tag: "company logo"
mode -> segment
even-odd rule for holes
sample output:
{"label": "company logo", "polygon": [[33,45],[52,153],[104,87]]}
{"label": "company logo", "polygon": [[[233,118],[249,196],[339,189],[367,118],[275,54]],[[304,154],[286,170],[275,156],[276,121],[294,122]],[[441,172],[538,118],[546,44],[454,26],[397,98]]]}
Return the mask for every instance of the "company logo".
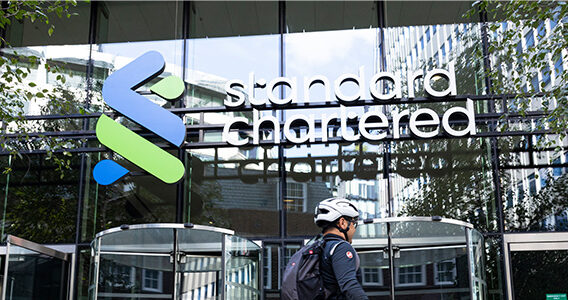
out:
{"label": "company logo", "polygon": [[[186,132],[182,119],[134,91],[162,73],[165,67],[165,62],[161,54],[155,51],[151,51],[142,55],[124,67],[116,71],[108,77],[103,86],[102,93],[103,98],[109,106],[143,127],[151,131],[178,148],[184,140]],[[179,159],[107,116],[103,114],[97,121],[96,130],[96,135],[99,141],[104,145],[139,167],[166,183],[175,183],[184,176],[184,166]],[[102,160],[93,168],[93,177],[100,185],[110,185],[131,171],[112,160]],[[183,81],[179,77],[169,76],[159,81],[150,88],[150,92],[170,101],[174,101],[182,95],[185,89]]]}

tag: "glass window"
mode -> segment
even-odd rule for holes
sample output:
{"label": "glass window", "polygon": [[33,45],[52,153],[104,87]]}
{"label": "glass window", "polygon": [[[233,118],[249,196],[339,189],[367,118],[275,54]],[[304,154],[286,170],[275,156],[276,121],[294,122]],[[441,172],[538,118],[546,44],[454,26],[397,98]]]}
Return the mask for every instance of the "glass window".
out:
{"label": "glass window", "polygon": [[[257,147],[256,156],[244,157],[238,148],[228,148],[215,148],[193,149],[187,152],[189,162],[185,173],[191,176],[185,186],[187,196],[186,219],[195,224],[205,224],[228,228],[238,228],[241,235],[254,235],[271,236],[277,234],[278,230],[279,185],[277,152],[274,147],[270,148]],[[254,216],[245,218],[241,216]]]}
{"label": "glass window", "polygon": [[543,21],[541,21],[538,26],[537,29],[537,34],[539,39],[543,38],[546,34],[546,29],[545,22]]}
{"label": "glass window", "polygon": [[370,27],[377,27],[378,23],[377,18],[378,17],[376,3],[360,1],[330,2],[307,1],[303,2],[294,1],[286,2],[286,17],[287,33],[325,31],[329,31],[349,29],[367,29]]}
{"label": "glass window", "polygon": [[542,71],[541,73],[543,86],[545,86],[545,87],[549,85],[551,81],[551,72],[549,67],[547,65]]}
{"label": "glass window", "polygon": [[554,64],[555,75],[556,80],[556,84],[560,84],[559,79],[560,81],[562,74],[563,76],[563,63],[562,58],[560,55],[555,59]]}
{"label": "glass window", "polygon": [[454,29],[455,36],[457,41],[460,41],[461,37],[460,35],[459,26],[456,26]]}
{"label": "glass window", "polygon": [[534,76],[531,80],[531,85],[532,91],[537,92],[541,91],[540,90],[540,86],[539,83],[538,76]]}
{"label": "glass window", "polygon": [[516,47],[516,50],[517,60],[519,64],[522,64],[523,59],[522,58],[523,49],[522,44],[523,43],[519,42]]}
{"label": "glass window", "polygon": [[[568,274],[568,270],[565,258],[568,256],[568,251],[564,250],[549,250],[545,251],[511,251],[511,268],[512,286],[515,298],[524,299],[537,299],[542,298],[548,291],[559,290],[564,294],[568,286],[564,279]],[[553,277],[549,274],[555,274]]]}
{"label": "glass window", "polygon": [[296,252],[300,250],[301,246],[302,245],[292,244],[287,244],[284,249],[284,259],[283,263],[284,267],[287,265],[291,258]]}
{"label": "glass window", "polygon": [[425,265],[420,265],[416,266],[400,267],[395,269],[395,275],[396,279],[395,284],[400,287],[407,286],[417,286],[426,284],[425,277]]}
{"label": "glass window", "polygon": [[285,204],[286,210],[290,211],[301,212],[306,212],[306,189],[307,185],[306,184],[291,182],[287,182],[287,190],[286,199],[284,200]]}
{"label": "glass window", "polygon": [[550,19],[550,27],[552,31],[556,26],[558,23],[558,14],[559,16],[558,12],[557,15],[556,13],[552,19]]}
{"label": "glass window", "polygon": [[71,156],[55,155],[49,159],[45,154],[28,154],[16,159],[12,159],[11,166],[11,172],[6,177],[7,183],[3,186],[8,188],[2,195],[5,204],[3,224],[10,224],[3,229],[4,233],[14,235],[38,243],[73,243],[75,239],[78,191],[80,179],[80,156],[76,155]]}
{"label": "glass window", "polygon": [[[176,185],[166,184],[118,155],[108,155],[104,153],[88,153],[87,158],[87,182],[85,186],[85,193],[81,237],[83,241],[90,241],[97,232],[124,224],[149,223],[164,223],[175,222],[176,196]],[[132,170],[130,174],[110,185],[104,186],[98,184],[92,177],[92,171],[97,162],[106,158],[111,158],[127,169]],[[171,154],[176,154],[172,150]]]}
{"label": "glass window", "polygon": [[[87,63],[89,59],[89,48],[88,41],[91,3],[80,2],[75,6],[70,5],[69,12],[72,16],[67,19],[65,11],[60,19],[56,13],[48,13],[49,25],[39,19],[32,23],[28,20],[22,22],[15,19],[7,29],[6,40],[11,46],[3,49],[1,56],[18,61],[9,65],[12,69],[19,67],[18,73],[25,77],[20,81],[13,81],[8,86],[7,93],[17,95],[19,99],[26,98],[23,93],[17,90],[22,89],[36,96],[25,100],[23,104],[22,113],[26,115],[68,114],[79,113],[87,108],[84,104],[89,101],[85,91],[87,86]],[[55,121],[46,121],[45,123],[59,126],[49,129],[49,125],[37,130],[38,132],[76,130],[81,127],[81,121],[64,119]],[[48,35],[48,30],[52,24],[55,28],[52,35]]]}
{"label": "glass window", "polygon": [[135,284],[135,268],[128,266],[115,263],[113,264],[108,264],[108,269],[109,279],[112,278],[111,282],[112,282],[113,287],[127,289],[132,288]]}
{"label": "glass window", "polygon": [[162,292],[163,277],[163,273],[161,271],[155,270],[146,269],[142,269],[142,290],[154,292]]}
{"label": "glass window", "polygon": [[169,40],[181,37],[181,4],[173,2],[140,2],[116,1],[98,2],[98,25],[96,33],[96,37],[97,43],[115,43],[139,41],[148,41]]}
{"label": "glass window", "polygon": [[430,30],[429,26],[426,30],[425,34],[426,38],[426,42],[429,42],[430,40]]}
{"label": "glass window", "polygon": [[[568,230],[564,225],[554,221],[558,218],[562,219],[567,215],[568,207],[563,191],[568,175],[563,167],[558,166],[562,161],[564,155],[553,151],[536,151],[531,148],[525,150],[523,146],[511,148],[503,148],[501,160],[506,163],[502,166],[503,170],[501,175],[502,189],[506,194],[511,193],[515,195],[506,211],[505,218],[505,226],[508,231],[563,231]],[[538,163],[547,167],[535,169],[531,166],[530,156]],[[540,179],[536,180],[538,175]]]}
{"label": "glass window", "polygon": [[[376,71],[380,61],[377,51],[378,46],[376,37],[378,33],[376,18],[367,13],[376,10],[376,2],[351,2],[355,9],[345,19],[340,10],[332,10],[336,4],[313,2],[287,2],[286,9],[287,26],[292,29],[284,35],[285,59],[285,73],[288,78],[298,78],[298,102],[320,102],[328,100],[335,101],[332,84],[341,75],[347,73],[360,73],[368,80]],[[320,231],[313,223],[313,210],[320,201],[332,197],[348,197],[354,201],[373,202],[368,206],[369,214],[378,215],[379,204],[376,199],[369,200],[367,186],[377,186],[382,184],[375,180],[380,173],[377,161],[381,159],[374,145],[342,145],[331,143],[327,145],[300,145],[284,149],[287,182],[305,183],[305,213],[289,212],[287,216],[287,230],[289,235],[310,235]],[[317,119],[339,112],[337,108],[302,109],[284,109],[281,119],[285,120],[297,114],[313,115]],[[317,75],[325,76],[329,81],[328,85],[314,84],[305,96],[303,92],[305,85],[304,78],[310,78]],[[338,137],[338,119],[330,120],[327,129],[316,128],[317,136],[326,130],[330,139]],[[346,83],[341,86],[345,94],[355,92],[356,87],[350,83]],[[368,166],[362,167],[362,159],[356,159],[358,151],[363,151],[369,162]],[[308,18],[314,19],[309,13],[316,13],[316,22],[312,25],[302,23]],[[368,89],[364,89],[361,99],[371,99]],[[305,129],[298,125],[293,130],[298,134],[303,134]],[[349,110],[357,114],[363,111],[363,107],[354,107]],[[326,20],[319,19],[320,13],[326,13]],[[358,16],[355,20],[351,18],[356,12]],[[304,28],[306,32],[297,32]],[[397,41],[394,34],[393,41]],[[403,36],[400,31],[397,35]]]}
{"label": "glass window", "polygon": [[361,268],[362,272],[363,285],[370,286],[379,286],[383,285],[383,282],[382,269],[377,267],[363,267]]}
{"label": "glass window", "polygon": [[452,285],[456,283],[457,276],[456,265],[456,259],[448,260],[439,262],[434,264],[434,278],[435,284],[440,285]]}
{"label": "glass window", "polygon": [[451,139],[447,140],[426,140],[400,141],[393,143],[392,154],[392,165],[391,186],[393,193],[393,204],[397,216],[412,216],[437,215],[465,221],[474,224],[475,228],[482,231],[489,231],[494,230],[496,223],[495,207],[493,191],[493,178],[490,169],[490,160],[486,151],[489,146],[489,140],[467,139]]}
{"label": "glass window", "polygon": [[[278,15],[278,2],[269,2],[197,1],[191,3],[190,17],[190,37],[184,41],[186,50],[185,80],[187,87],[184,107],[224,107],[225,85],[229,80],[242,80],[248,88],[254,86],[249,80],[253,76],[253,80],[258,82],[271,80],[279,76],[279,54]],[[186,151],[191,180],[185,184],[185,214],[186,221],[230,228],[238,228],[242,235],[252,235],[270,236],[277,235],[279,230],[278,211],[281,207],[278,172],[278,147],[222,148],[190,149]],[[252,122],[253,114],[249,112],[221,112],[187,115],[186,123],[204,125],[221,124],[230,117],[243,117]],[[244,90],[249,104],[252,98],[266,100],[266,89],[254,88]],[[222,130],[205,133],[201,142],[219,142]],[[261,112],[260,116],[267,116],[272,112]],[[243,215],[256,217],[242,219]],[[199,140],[199,133],[194,137]]]}
{"label": "glass window", "polygon": [[[6,40],[13,47],[45,46],[50,45],[84,45],[88,43],[88,34],[90,19],[90,12],[91,4],[84,2],[77,2],[76,6],[70,5],[69,12],[72,15],[68,18],[64,15],[60,18],[53,12],[46,15],[49,19],[49,25],[39,20],[32,23],[28,18],[24,22],[15,20],[7,29],[6,34]],[[73,55],[72,49],[57,48],[65,53],[60,53],[56,56],[63,58],[67,55]],[[52,24],[54,26],[54,30],[51,36],[47,33]]]}
{"label": "glass window", "polygon": [[526,49],[530,48],[534,46],[534,34],[532,29],[530,30],[529,30],[525,36],[525,45]]}
{"label": "glass window", "polygon": [[262,269],[264,288],[269,290],[278,288],[278,246],[265,244],[263,246],[263,271]]}

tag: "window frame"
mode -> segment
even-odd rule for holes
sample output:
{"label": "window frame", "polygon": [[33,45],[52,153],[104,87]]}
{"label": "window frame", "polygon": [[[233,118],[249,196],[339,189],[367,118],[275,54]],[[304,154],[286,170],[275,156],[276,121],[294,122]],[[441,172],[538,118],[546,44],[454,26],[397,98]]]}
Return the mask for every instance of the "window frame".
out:
{"label": "window frame", "polygon": [[[422,268],[420,270],[421,280],[420,282],[406,283],[400,283],[400,269],[403,268],[409,268],[407,267],[396,267],[395,270],[395,286],[400,287],[406,287],[425,286],[426,284],[426,269],[424,264],[419,266]],[[416,266],[408,266],[411,267],[418,267]]]}
{"label": "window frame", "polygon": [[[141,280],[141,290],[145,291],[161,293],[163,292],[163,271],[142,269]],[[145,278],[146,280],[146,271],[153,271],[157,272],[158,276],[157,280],[158,286],[157,288],[152,287],[148,287],[147,288]],[[154,277],[150,279],[154,280]]]}
{"label": "window frame", "polygon": [[[363,286],[381,286],[384,284],[383,280],[382,269],[379,267],[361,267],[362,283]],[[371,270],[375,271],[376,269],[378,276],[378,281],[376,282],[370,281],[370,282],[365,280],[365,271],[367,270]]]}
{"label": "window frame", "polygon": [[[288,204],[285,206],[286,212],[296,212],[305,213],[307,210],[307,201],[308,203],[307,194],[307,183],[298,182],[291,180],[287,180],[286,184],[287,194],[286,192],[287,196],[286,198],[288,198],[292,200],[300,200],[300,198],[298,197],[290,198],[290,196],[288,192],[289,186],[291,184],[295,184],[301,186],[302,191],[302,195],[301,200],[302,201],[301,208],[300,210],[290,210]],[[294,205],[294,207],[300,207],[300,205]]]}
{"label": "window frame", "polygon": [[[453,259],[445,260],[438,262],[437,262],[433,264],[434,272],[434,284],[437,285],[455,285],[457,282],[457,267],[456,260],[454,257]],[[454,281],[440,281],[439,278],[439,273],[443,273],[438,271],[438,267],[441,263],[445,263],[447,262],[451,262],[453,263],[452,274]]]}

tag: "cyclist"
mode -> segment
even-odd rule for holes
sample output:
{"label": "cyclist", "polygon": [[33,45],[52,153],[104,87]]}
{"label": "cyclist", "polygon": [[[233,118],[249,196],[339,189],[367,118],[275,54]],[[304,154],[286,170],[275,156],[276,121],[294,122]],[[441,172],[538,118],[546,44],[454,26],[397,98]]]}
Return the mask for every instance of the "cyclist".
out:
{"label": "cyclist", "polygon": [[368,299],[361,285],[361,273],[359,269],[360,260],[351,243],[357,227],[357,222],[359,215],[359,211],[349,200],[341,198],[332,198],[321,201],[316,208],[314,220],[315,224],[322,228],[323,238],[325,242],[323,254],[321,261],[321,274],[326,291],[326,299],[338,300],[343,299],[358,299],[366,300]]}

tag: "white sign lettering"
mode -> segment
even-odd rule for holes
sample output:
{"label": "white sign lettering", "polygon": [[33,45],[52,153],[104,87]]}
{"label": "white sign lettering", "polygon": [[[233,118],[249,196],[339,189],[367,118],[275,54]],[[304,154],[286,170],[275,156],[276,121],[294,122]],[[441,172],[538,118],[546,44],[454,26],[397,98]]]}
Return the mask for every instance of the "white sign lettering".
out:
{"label": "white sign lettering", "polygon": [[[384,106],[376,106],[374,110],[367,111],[361,115],[344,105],[355,105],[364,97],[366,83],[373,100],[379,104],[384,101],[402,98],[402,75],[389,72],[380,72],[371,77],[369,82],[365,81],[364,67],[360,67],[358,74],[343,74],[334,81],[333,88],[335,100],[339,102],[339,113],[320,114],[317,119],[315,114],[299,114],[287,115],[282,129],[282,133],[287,142],[298,144],[317,141],[328,142],[330,130],[339,124],[338,134],[343,140],[355,142],[360,140],[375,141],[385,139],[390,131],[393,139],[399,139],[401,134],[401,120],[408,120],[408,130],[410,134],[422,138],[432,138],[442,131],[449,135],[458,137],[476,134],[474,105],[472,100],[467,99],[465,107],[457,106],[447,109],[441,116],[430,108],[421,108],[413,111],[408,109],[390,111],[390,121],[385,112],[379,110]],[[249,102],[253,109],[253,120],[242,117],[236,117],[225,123],[221,140],[235,146],[241,146],[251,143],[257,146],[261,141],[261,133],[267,128],[272,130],[272,141],[276,144],[280,143],[281,131],[279,119],[271,115],[260,116],[259,107],[269,104],[283,109],[287,105],[300,102],[307,103],[312,101],[310,93],[313,86],[321,85],[324,90],[326,104],[331,102],[331,82],[326,76],[318,75],[303,78],[303,101],[299,101],[297,78],[278,77],[268,83],[263,79],[256,80],[254,73],[250,73],[247,86],[242,80],[230,80],[225,84],[226,98],[224,103],[227,108],[238,108]],[[427,72],[425,77],[423,71],[407,72],[407,95],[409,99],[415,98],[417,80],[422,80],[422,85],[426,94],[435,99],[457,95],[456,81],[453,63],[447,69],[434,69]],[[459,114],[467,119],[467,126],[452,127],[449,120]],[[239,129],[251,126],[250,121],[252,121],[252,138],[239,134]],[[436,90],[433,86],[433,81],[446,80],[447,86],[442,90]],[[348,93],[344,92],[343,84],[348,82],[354,83],[357,88]],[[255,89],[266,89],[266,99],[255,98]],[[281,87],[287,91],[284,98],[278,91]]]}

